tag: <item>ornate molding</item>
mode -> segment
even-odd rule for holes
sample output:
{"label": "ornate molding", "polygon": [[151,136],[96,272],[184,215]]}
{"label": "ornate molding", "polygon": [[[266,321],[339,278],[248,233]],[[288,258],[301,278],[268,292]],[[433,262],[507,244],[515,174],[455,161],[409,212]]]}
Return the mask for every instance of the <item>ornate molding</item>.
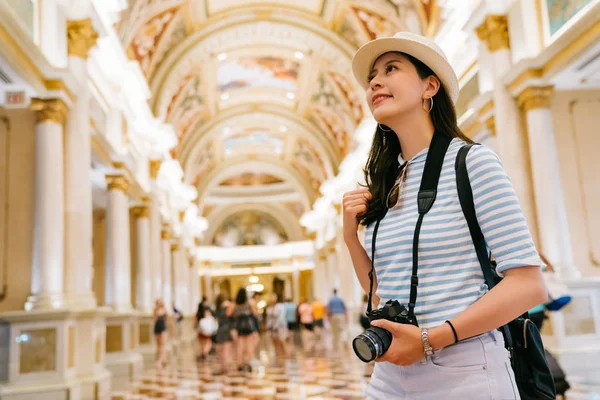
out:
{"label": "ornate molding", "polygon": [[38,124],[46,122],[54,122],[63,125],[66,120],[67,114],[69,110],[64,101],[60,99],[47,99],[33,98],[31,101],[30,109],[36,112],[36,120]]}
{"label": "ornate molding", "polygon": [[523,109],[526,112],[531,111],[529,110],[544,108],[548,109],[550,106],[550,100],[554,92],[553,86],[545,86],[541,87],[529,87],[524,90],[518,95],[517,100],[519,107]]}
{"label": "ornate molding", "polygon": [[179,218],[180,222],[183,222],[184,220],[185,215],[185,211],[179,211]]}
{"label": "ornate molding", "polygon": [[194,237],[194,242],[195,246],[199,246],[201,245],[201,241],[199,237]]}
{"label": "ornate molding", "polygon": [[75,56],[84,59],[88,59],[89,50],[96,45],[96,42],[98,38],[98,34],[93,27],[91,19],[85,19],[83,20],[73,20],[67,21],[68,54],[71,56]]}
{"label": "ornate molding", "polygon": [[130,183],[124,175],[107,175],[106,177],[107,187],[109,191],[114,190],[119,190],[126,194],[127,194],[130,186]]}
{"label": "ornate molding", "polygon": [[150,178],[152,179],[156,179],[157,177],[162,164],[162,160],[150,160],[149,163],[149,170]]}
{"label": "ornate molding", "polygon": [[177,243],[172,243],[170,248],[171,250],[171,252],[175,252],[179,250],[180,249],[180,245]]}
{"label": "ornate molding", "polygon": [[144,205],[140,206],[138,206],[131,208],[131,212],[134,217],[137,218],[149,218],[149,207]]}
{"label": "ornate molding", "polygon": [[476,34],[480,40],[486,42],[488,48],[491,53],[502,49],[510,49],[510,44],[508,32],[508,21],[506,15],[488,15],[485,20],[480,26],[476,28]]}

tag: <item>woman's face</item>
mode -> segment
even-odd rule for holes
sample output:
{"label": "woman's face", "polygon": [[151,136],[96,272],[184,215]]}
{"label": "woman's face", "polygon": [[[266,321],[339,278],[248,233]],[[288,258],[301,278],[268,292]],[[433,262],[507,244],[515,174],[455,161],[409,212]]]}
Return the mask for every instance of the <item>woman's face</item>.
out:
{"label": "woman's face", "polygon": [[398,116],[415,109],[422,109],[423,95],[427,86],[426,81],[421,79],[414,65],[404,55],[394,52],[388,52],[378,58],[375,63],[369,76],[369,87],[366,91],[367,101],[375,120],[384,125]]}

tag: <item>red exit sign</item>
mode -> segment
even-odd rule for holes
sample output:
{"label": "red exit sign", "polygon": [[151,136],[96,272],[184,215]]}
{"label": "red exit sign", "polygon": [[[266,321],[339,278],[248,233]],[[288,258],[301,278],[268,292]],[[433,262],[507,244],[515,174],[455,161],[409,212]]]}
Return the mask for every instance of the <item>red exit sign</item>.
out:
{"label": "red exit sign", "polygon": [[26,91],[9,91],[5,92],[5,105],[14,107],[19,106],[25,106],[27,103],[27,96],[25,92]]}

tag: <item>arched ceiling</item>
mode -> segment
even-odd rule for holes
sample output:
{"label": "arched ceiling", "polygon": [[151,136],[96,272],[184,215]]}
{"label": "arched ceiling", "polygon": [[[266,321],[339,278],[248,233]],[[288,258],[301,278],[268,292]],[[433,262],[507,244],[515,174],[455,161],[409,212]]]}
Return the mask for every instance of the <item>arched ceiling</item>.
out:
{"label": "arched ceiling", "polygon": [[185,181],[198,188],[200,209],[206,218],[223,204],[253,204],[257,214],[259,204],[271,204],[300,214],[308,210],[319,195],[319,188],[323,182],[335,175],[342,160],[354,147],[353,133],[367,111],[361,91],[351,74],[351,56],[359,46],[377,37],[391,35],[400,29],[433,34],[439,22],[439,8],[434,0],[130,0],[130,6],[122,16],[118,27],[121,40],[131,58],[138,61],[152,91],[151,105],[156,116],[173,125],[179,140],[171,155],[183,165]]}

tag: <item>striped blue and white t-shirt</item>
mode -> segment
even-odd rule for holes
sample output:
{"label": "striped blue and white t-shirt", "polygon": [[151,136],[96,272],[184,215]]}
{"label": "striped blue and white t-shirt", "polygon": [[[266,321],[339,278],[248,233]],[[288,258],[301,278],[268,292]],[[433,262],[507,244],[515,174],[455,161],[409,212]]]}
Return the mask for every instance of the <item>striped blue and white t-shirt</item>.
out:
{"label": "striped blue and white t-shirt", "polygon": [[[461,209],[456,186],[455,161],[458,150],[466,144],[458,139],[453,139],[446,154],[438,186],[437,198],[431,210],[425,215],[420,234],[419,244],[418,273],[419,281],[415,311],[420,327],[431,328],[441,324],[462,312],[488,291],[465,219]],[[474,146],[469,152],[466,162],[473,193],[476,215],[487,244],[497,263],[497,270],[500,274],[507,269],[524,266],[543,266],[536,249],[512,185],[497,155],[486,146]],[[380,225],[377,237],[375,264],[378,285],[376,294],[381,298],[380,307],[388,300],[396,300],[407,306],[409,301],[413,235],[418,216],[417,197],[428,149],[425,149],[408,162],[405,181],[396,206],[389,210]],[[371,257],[371,244],[374,223],[367,226],[365,241],[367,254]]]}

